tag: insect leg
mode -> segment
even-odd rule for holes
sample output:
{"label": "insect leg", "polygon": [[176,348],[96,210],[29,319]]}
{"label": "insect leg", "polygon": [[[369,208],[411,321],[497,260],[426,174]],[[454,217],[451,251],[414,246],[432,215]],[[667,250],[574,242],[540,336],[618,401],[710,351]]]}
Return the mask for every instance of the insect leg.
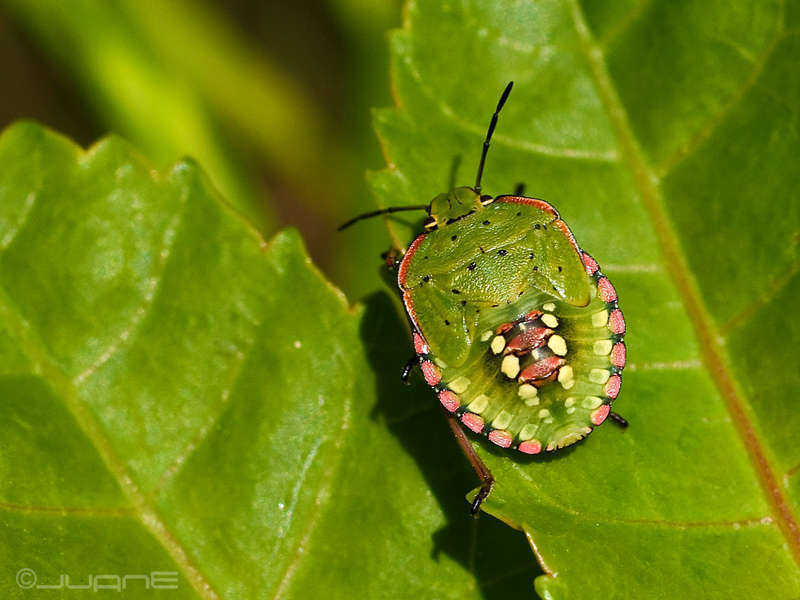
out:
{"label": "insect leg", "polygon": [[386,285],[391,289],[397,289],[397,272],[400,262],[400,254],[398,250],[394,248],[390,248],[389,250],[381,254],[384,261],[383,268],[380,269],[380,275]]}
{"label": "insect leg", "polygon": [[629,424],[627,420],[620,415],[614,412],[609,412],[609,418],[623,428],[627,428]]}
{"label": "insect leg", "polygon": [[493,475],[477,454],[471,444],[465,433],[458,422],[457,417],[443,408],[446,417],[456,439],[465,455],[470,462],[481,482],[481,487],[472,503],[470,512],[473,516],[477,516],[481,504],[488,496],[492,490],[495,482]]}
{"label": "insect leg", "polygon": [[514,191],[514,195],[517,196],[522,196],[524,195],[525,187],[526,187],[525,183],[519,182],[516,186]]}
{"label": "insect leg", "polygon": [[392,270],[396,270],[400,263],[400,257],[398,256],[398,252],[395,248],[391,247],[386,251],[381,254],[381,258],[382,258],[387,269]]}
{"label": "insect leg", "polygon": [[408,380],[411,372],[415,366],[419,365],[419,358],[417,354],[413,354],[409,359],[404,366],[402,370],[400,378],[403,383],[407,385],[409,384]]}

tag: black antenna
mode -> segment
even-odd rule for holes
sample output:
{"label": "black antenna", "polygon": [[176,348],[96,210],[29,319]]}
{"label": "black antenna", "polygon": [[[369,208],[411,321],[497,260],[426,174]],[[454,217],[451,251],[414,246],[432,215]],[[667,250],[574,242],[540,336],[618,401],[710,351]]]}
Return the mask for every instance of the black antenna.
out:
{"label": "black antenna", "polygon": [[417,205],[397,207],[391,207],[384,209],[377,210],[361,214],[347,221],[337,228],[337,231],[341,231],[360,220],[366,219],[384,214],[387,214],[404,211],[419,210],[428,210],[428,204],[424,204],[422,205]]}
{"label": "black antenna", "polygon": [[488,152],[490,141],[497,123],[499,113],[507,99],[513,86],[513,81],[508,83],[502,94],[490,122],[486,137],[483,143],[483,147],[474,188],[475,192],[480,196],[481,188],[481,179],[485,161]]}

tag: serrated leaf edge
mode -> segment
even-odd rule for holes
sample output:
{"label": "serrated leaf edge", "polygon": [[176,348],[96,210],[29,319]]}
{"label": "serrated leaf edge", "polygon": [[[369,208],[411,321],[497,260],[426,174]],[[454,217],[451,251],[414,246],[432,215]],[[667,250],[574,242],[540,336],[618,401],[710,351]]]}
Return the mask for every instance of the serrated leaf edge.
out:
{"label": "serrated leaf edge", "polygon": [[[77,387],[116,352],[117,343],[111,345],[87,371],[72,379],[49,356],[42,342],[8,297],[4,289],[0,288],[0,318],[5,321],[24,354],[32,364],[35,373],[46,380],[56,390],[81,431],[95,448],[108,471],[130,503],[130,508],[105,510],[76,507],[32,507],[3,503],[0,507],[10,510],[86,514],[101,514],[105,516],[133,517],[142,523],[167,552],[199,595],[206,600],[218,600],[219,596],[159,515],[154,505],[155,494],[146,495],[138,486],[91,413],[76,397]],[[182,159],[166,170],[169,176],[181,171],[192,170],[192,175],[202,179],[203,186],[233,216],[245,226],[264,255],[276,244],[297,243],[305,256],[305,265],[337,300],[348,314],[356,315],[364,310],[360,304],[350,305],[343,292],[326,279],[311,261],[296,230],[290,229],[279,232],[269,241],[265,240],[259,230],[219,194],[192,159]],[[133,158],[148,166],[155,182],[163,178],[146,158],[125,140],[115,135],[103,137],[85,150],[65,136],[47,129],[32,121],[16,121],[0,133],[0,144],[7,142],[9,137],[30,131],[41,137],[52,136],[69,146],[77,163],[85,164],[106,145],[120,143]],[[322,498],[327,492],[325,485],[320,485],[315,510],[297,549],[295,559],[290,563],[277,588],[275,598],[279,598],[289,584],[305,545],[309,542],[323,505]],[[24,227],[35,203],[35,190],[25,199],[25,208],[15,228],[1,239],[0,253],[6,250]],[[350,427],[350,398],[345,401],[342,433]],[[329,484],[339,464],[338,460],[327,467],[322,479]],[[191,444],[181,455],[186,459],[200,444]],[[181,201],[181,213],[189,192],[188,185]],[[344,442],[341,436],[334,441],[338,445]],[[178,223],[175,217],[171,222],[177,230]],[[38,152],[32,160],[40,159]],[[157,271],[164,274],[161,265]],[[126,331],[137,324],[133,323]]]}

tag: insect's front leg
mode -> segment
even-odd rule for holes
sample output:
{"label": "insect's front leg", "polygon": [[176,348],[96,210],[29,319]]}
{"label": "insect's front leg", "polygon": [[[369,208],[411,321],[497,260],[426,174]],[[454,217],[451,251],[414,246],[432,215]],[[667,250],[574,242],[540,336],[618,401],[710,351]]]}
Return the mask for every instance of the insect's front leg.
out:
{"label": "insect's front leg", "polygon": [[402,255],[396,248],[392,247],[380,256],[384,262],[380,269],[381,276],[390,289],[397,289],[397,273],[402,257]]}
{"label": "insect's front leg", "polygon": [[402,258],[402,253],[393,246],[386,251],[381,254],[381,258],[383,259],[385,264],[385,268],[390,271],[396,272]]}

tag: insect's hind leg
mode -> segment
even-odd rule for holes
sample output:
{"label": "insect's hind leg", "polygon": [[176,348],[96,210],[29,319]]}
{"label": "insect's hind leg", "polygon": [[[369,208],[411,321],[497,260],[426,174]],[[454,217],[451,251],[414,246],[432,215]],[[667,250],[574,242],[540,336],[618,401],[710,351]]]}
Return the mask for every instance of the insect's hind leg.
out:
{"label": "insect's hind leg", "polygon": [[494,486],[495,480],[490,470],[480,458],[475,451],[465,433],[458,422],[457,418],[454,414],[449,412],[443,406],[443,410],[454,435],[462,450],[480,479],[481,487],[474,499],[471,505],[470,511],[472,515],[477,517],[481,504],[490,494]]}
{"label": "insect's hind leg", "polygon": [[619,426],[624,429],[628,427],[629,425],[628,421],[620,415],[612,411],[609,414],[609,418]]}

